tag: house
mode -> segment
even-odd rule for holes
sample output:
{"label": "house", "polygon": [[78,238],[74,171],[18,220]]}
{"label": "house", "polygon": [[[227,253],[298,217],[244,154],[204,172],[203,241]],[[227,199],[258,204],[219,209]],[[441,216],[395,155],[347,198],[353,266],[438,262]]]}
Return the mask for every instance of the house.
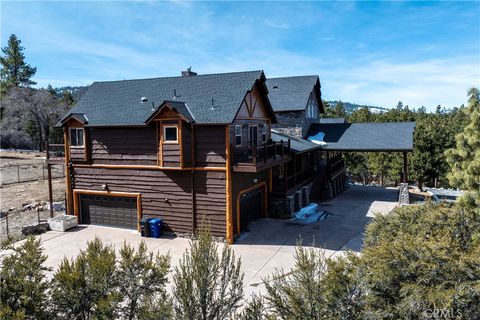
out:
{"label": "house", "polygon": [[309,129],[311,124],[318,122],[321,113],[325,113],[321,97],[321,89],[320,80],[317,75],[310,75],[308,76],[300,76],[273,78],[267,79],[267,87],[269,91],[269,98],[276,116],[278,120],[277,124],[273,124],[272,128],[289,135],[295,136],[299,138],[306,138]]}
{"label": "house", "polygon": [[67,169],[67,211],[76,215],[80,222],[136,229],[141,217],[162,217],[166,231],[178,233],[193,233],[204,218],[210,221],[213,235],[225,237],[230,243],[249,222],[267,214],[268,193],[271,188],[270,168],[283,163],[290,157],[289,140],[272,141],[270,128],[277,120],[267,96],[266,78],[262,71],[201,75],[195,75],[190,71],[176,77],[100,82],[93,83],[79,102],[58,123],[64,130]]}
{"label": "house", "polygon": [[[262,217],[287,218],[311,201],[320,201],[337,195],[345,189],[346,177],[341,152],[362,150],[366,145],[374,152],[388,149],[405,152],[413,150],[413,127],[388,124],[377,127],[366,124],[364,139],[358,139],[358,130],[362,131],[363,124],[350,125],[338,120],[328,123],[318,117],[323,111],[319,76],[290,77],[267,79],[262,71],[255,71],[199,75],[187,69],[178,77],[99,82],[93,83],[81,99],[58,123],[64,130],[65,163],[67,170],[67,213],[76,215],[79,223],[105,225],[138,230],[142,217],[161,217],[165,231],[182,234],[195,232],[202,220],[209,221],[214,236],[225,237],[230,244],[252,221]],[[385,141],[384,137],[400,141]],[[49,163],[54,163],[57,159],[49,159]]]}
{"label": "house", "polygon": [[321,201],[335,196],[345,189],[346,179],[344,162],[338,152],[324,152],[322,146],[306,139],[311,126],[321,120],[320,116],[324,111],[321,95],[321,87],[319,77],[315,75],[310,75],[267,79],[268,96],[278,122],[272,125],[272,139],[276,141],[290,139],[291,145],[291,156],[287,162],[273,168],[272,173],[273,187],[270,199],[270,213],[276,217],[290,217],[302,207],[313,201]]}

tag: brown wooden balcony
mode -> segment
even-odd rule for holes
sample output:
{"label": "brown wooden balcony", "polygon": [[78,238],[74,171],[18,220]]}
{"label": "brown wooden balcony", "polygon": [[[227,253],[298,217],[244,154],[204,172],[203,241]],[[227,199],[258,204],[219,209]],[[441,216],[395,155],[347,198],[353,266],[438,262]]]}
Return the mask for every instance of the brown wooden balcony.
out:
{"label": "brown wooden balcony", "polygon": [[230,150],[235,150],[233,153],[233,170],[237,172],[259,172],[277,165],[284,162],[288,161],[290,154],[290,140],[284,141],[268,141],[262,144],[257,147],[245,149],[235,149],[232,145]]}

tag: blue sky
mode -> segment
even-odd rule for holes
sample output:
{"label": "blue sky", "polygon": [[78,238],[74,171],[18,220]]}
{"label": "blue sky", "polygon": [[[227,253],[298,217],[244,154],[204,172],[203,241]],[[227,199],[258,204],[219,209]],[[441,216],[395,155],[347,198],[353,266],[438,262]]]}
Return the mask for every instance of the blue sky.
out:
{"label": "blue sky", "polygon": [[140,1],[24,2],[1,1],[1,46],[5,45],[10,34],[14,33],[22,40],[27,62],[38,69],[34,79],[41,86],[87,85],[94,81],[169,76],[175,76],[189,66],[199,74],[262,69],[270,77],[310,74],[318,74],[321,80],[323,98],[394,108],[399,100],[412,107],[426,106],[431,111],[438,105],[453,107],[465,103],[468,88],[480,85],[480,2],[414,2],[406,1],[384,2],[231,2]]}

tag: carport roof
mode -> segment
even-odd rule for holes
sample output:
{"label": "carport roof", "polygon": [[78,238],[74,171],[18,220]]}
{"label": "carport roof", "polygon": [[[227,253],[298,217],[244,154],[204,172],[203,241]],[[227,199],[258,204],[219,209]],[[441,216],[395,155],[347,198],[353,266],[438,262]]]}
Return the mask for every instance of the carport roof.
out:
{"label": "carport roof", "polygon": [[324,134],[322,148],[323,150],[336,151],[394,152],[413,151],[413,134],[415,126],[415,122],[388,122],[386,123],[316,123],[311,125],[307,136],[311,138],[322,133]]}
{"label": "carport roof", "polygon": [[293,152],[304,152],[320,148],[320,146],[310,141],[292,136],[287,134],[272,130],[271,135],[272,140],[277,142],[284,141],[288,141],[290,138],[290,147]]}

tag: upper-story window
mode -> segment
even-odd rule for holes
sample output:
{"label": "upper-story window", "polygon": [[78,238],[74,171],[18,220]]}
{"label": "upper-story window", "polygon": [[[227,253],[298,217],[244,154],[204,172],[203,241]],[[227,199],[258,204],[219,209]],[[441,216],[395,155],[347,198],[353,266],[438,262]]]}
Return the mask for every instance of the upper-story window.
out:
{"label": "upper-story window", "polygon": [[235,125],[235,145],[238,146],[242,145],[242,126],[240,125]]}
{"label": "upper-story window", "polygon": [[310,97],[310,98],[307,105],[307,110],[306,114],[307,118],[312,119],[317,119],[318,117],[318,107],[314,97]]}
{"label": "upper-story window", "polygon": [[169,143],[178,143],[178,130],[177,126],[164,126],[164,142]]}
{"label": "upper-story window", "polygon": [[70,131],[70,145],[76,147],[84,147],[84,129],[82,128],[71,128]]}
{"label": "upper-story window", "polygon": [[263,125],[261,128],[261,130],[262,142],[266,142],[267,136],[267,129],[266,125]]}

